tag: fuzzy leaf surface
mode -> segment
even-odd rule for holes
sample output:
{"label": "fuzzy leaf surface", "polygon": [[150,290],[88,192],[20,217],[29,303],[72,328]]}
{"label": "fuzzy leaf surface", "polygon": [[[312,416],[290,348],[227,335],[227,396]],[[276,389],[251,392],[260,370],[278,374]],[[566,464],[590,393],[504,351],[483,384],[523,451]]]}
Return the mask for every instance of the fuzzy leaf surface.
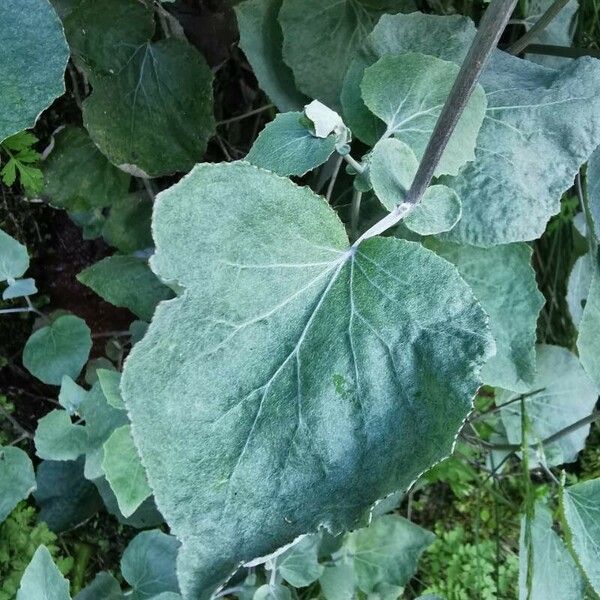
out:
{"label": "fuzzy leaf surface", "polygon": [[571,534],[572,546],[585,573],[596,593],[600,593],[600,478],[575,484],[564,489],[563,496],[563,502],[564,514]]}
{"label": "fuzzy leaf surface", "polygon": [[39,419],[35,435],[36,454],[41,458],[49,460],[62,461],[74,460],[86,452],[87,444],[87,434],[84,426],[72,423],[69,413],[65,410],[59,409],[51,412]]}
{"label": "fuzzy leaf surface", "polygon": [[[420,245],[393,238],[373,238],[351,252],[343,225],[323,198],[282,178],[245,163],[198,165],[185,179],[157,197],[153,228],[157,250],[150,264],[162,280],[176,282],[186,291],[174,300],[159,305],[146,336],[133,349],[125,365],[121,389],[131,419],[134,437],[162,514],[183,544],[179,559],[179,577],[184,598],[207,598],[241,563],[272,552],[323,525],[336,533],[353,527],[373,501],[409,484],[423,469],[447,454],[479,384],[478,370],[494,348],[483,311],[453,267]],[[382,452],[391,459],[382,464]],[[304,490],[313,490],[309,501]]]}
{"label": "fuzzy leaf surface", "polygon": [[40,545],[37,549],[31,561],[25,570],[22,577],[20,586],[15,600],[70,600],[69,589],[69,582],[63,576],[54,562],[49,551],[44,545]]}
{"label": "fuzzy leaf surface", "polygon": [[[363,100],[369,109],[386,124],[386,136],[393,135],[410,146],[420,162],[443,106],[460,69],[454,63],[423,54],[409,53],[398,56],[384,56],[365,70],[361,86]],[[435,171],[436,176],[443,174],[456,175],[462,166],[475,158],[474,151],[476,139],[484,117],[487,103],[486,96],[481,85],[477,85],[459,120]]]}
{"label": "fuzzy leaf surface", "polygon": [[3,0],[0,16],[0,37],[2,41],[3,53],[0,65],[0,142],[14,134],[34,126],[39,115],[59,96],[65,91],[64,74],[69,56],[69,51],[60,20],[48,0]]}
{"label": "fuzzy leaf surface", "polygon": [[27,250],[25,246],[0,229],[0,282],[21,277],[29,267],[29,258]]}
{"label": "fuzzy leaf surface", "polygon": [[0,447],[0,523],[2,523],[20,501],[28,497],[29,495],[36,487],[34,470],[30,459],[24,451],[19,448],[11,446]]}

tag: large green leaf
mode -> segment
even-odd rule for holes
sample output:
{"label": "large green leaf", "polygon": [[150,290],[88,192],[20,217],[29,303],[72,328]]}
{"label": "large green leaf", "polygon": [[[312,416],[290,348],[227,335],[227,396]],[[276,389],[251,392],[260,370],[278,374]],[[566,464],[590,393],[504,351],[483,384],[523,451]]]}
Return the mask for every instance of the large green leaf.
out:
{"label": "large green leaf", "polygon": [[65,410],[59,409],[51,412],[39,419],[35,434],[36,454],[41,458],[50,460],[63,461],[74,460],[86,452],[87,444],[87,434],[84,426],[72,423],[69,413]]}
{"label": "large green leaf", "polygon": [[126,195],[131,177],[113,166],[97,148],[84,130],[73,126],[68,126],[57,134],[53,151],[43,165],[45,184],[44,190],[53,205],[73,211],[84,211],[94,208],[108,206],[117,199]]}
{"label": "large green leaf", "polygon": [[26,247],[9,235],[0,229],[0,282],[20,277],[25,273],[29,266],[29,259]]}
{"label": "large green leaf", "polygon": [[40,545],[37,549],[31,561],[25,570],[22,577],[19,589],[17,593],[16,600],[70,600],[69,589],[69,582],[63,577],[58,568],[54,563],[49,551],[44,545]]}
{"label": "large green leaf", "polygon": [[96,513],[103,505],[102,501],[94,484],[83,477],[84,460],[82,456],[77,461],[42,461],[36,472],[37,489],[33,494],[39,510],[39,520],[45,522],[52,531],[59,533],[77,527]]}
{"label": "large green leaf", "polygon": [[168,299],[173,295],[171,289],[161,283],[151,271],[148,266],[146,260],[133,256],[114,255],[103,259],[78,274],[77,279],[82,283],[90,288],[107,301],[114,305],[127,308],[140,318],[149,321],[152,317],[155,307],[160,301]]}
{"label": "large green leaf", "polygon": [[64,74],[69,56],[69,51],[60,21],[48,0],[3,0],[0,16],[0,38],[3,50],[0,68],[0,142],[25,129],[33,127],[40,113],[65,91]]}
{"label": "large green leaf", "polygon": [[289,112],[277,115],[274,121],[267,124],[254,143],[245,160],[255,165],[272,171],[282,176],[291,175],[301,176],[327,161],[335,150],[336,136],[332,134],[324,138],[316,137],[301,120],[304,114],[300,112]]}
{"label": "large green leaf", "polygon": [[[527,441],[529,445],[536,444],[574,423],[590,415],[598,397],[598,390],[585,373],[576,356],[564,348],[550,345],[540,345],[537,349],[537,373],[527,389],[522,390],[526,393],[523,401],[528,422]],[[545,445],[543,449],[546,464],[552,466],[576,460],[578,454],[583,448],[591,426],[587,425],[561,437],[556,441]],[[500,412],[509,443],[520,444],[522,439],[521,402],[517,400],[521,394],[504,390],[497,390],[496,401],[498,405],[508,404]],[[537,465],[536,450],[531,451],[532,455],[530,461],[532,466]]]}
{"label": "large green leaf", "polygon": [[578,483],[563,490],[563,504],[564,515],[570,531],[572,547],[577,555],[578,560],[595,591],[600,594],[600,478],[589,481]]}
{"label": "large green leaf", "polygon": [[177,582],[175,565],[179,544],[175,538],[158,530],[141,532],[130,542],[121,559],[121,568],[124,579],[133,587],[132,600],[141,600],[152,597],[164,592],[179,592],[179,587]]}
{"label": "large green leaf", "polygon": [[[568,551],[566,546],[552,527],[552,516],[548,508],[539,502],[535,506],[534,518],[528,521],[526,517],[522,519],[519,554],[520,569],[519,576],[519,600],[584,600],[584,583],[575,563]],[[528,574],[530,564],[532,568],[532,573]],[[532,582],[529,591],[528,578]]]}
{"label": "large green leaf", "polygon": [[[444,182],[456,190],[463,204],[463,217],[447,236],[454,241],[482,246],[535,239],[542,234],[550,217],[559,211],[561,195],[572,185],[576,172],[600,143],[600,129],[588,126],[600,119],[600,64],[596,59],[584,58],[574,60],[562,71],[551,70],[495,50],[480,80],[488,100],[487,112],[478,136],[474,162],[467,164],[456,178]],[[347,124],[357,136],[371,143],[377,140],[360,132],[376,132],[359,97],[359,87],[364,69],[386,54],[425,53],[456,62],[461,61],[475,32],[472,23],[466,18],[399,14],[382,18],[348,72],[344,93],[344,111]]]}
{"label": "large green leaf", "polygon": [[482,369],[482,380],[488,385],[518,392],[530,390],[535,374],[535,351],[537,319],[545,300],[537,287],[535,274],[531,265],[532,251],[527,244],[511,244],[485,249],[443,242],[429,241],[428,246],[456,266],[490,318],[490,324],[496,343],[496,353]]}
{"label": "large green leaf", "polygon": [[278,19],[278,15],[282,4],[282,0],[246,0],[235,7],[240,37],[240,45],[251,64],[260,86],[266,93],[280,111],[291,111],[301,109],[307,102],[307,98],[297,90],[292,71],[283,61],[282,52],[283,36]]}
{"label": "large green leaf", "polygon": [[66,35],[74,57],[84,65],[89,75],[108,75],[116,73],[131,59],[137,48],[152,38],[154,31],[154,20],[153,11],[147,3],[136,0],[82,0],[64,21]]}
{"label": "large green leaf", "polygon": [[159,305],[145,338],[134,347],[126,362],[121,389],[132,423],[133,435],[161,511],[183,544],[178,564],[184,597],[205,598],[243,562],[266,555],[323,525],[336,532],[354,527],[371,503],[397,489],[407,487],[421,471],[447,454],[479,384],[478,370],[494,348],[484,313],[454,268],[420,245],[393,238],[374,238],[351,250],[343,226],[325,200],[283,178],[245,163],[198,165],[187,177],[157,198],[153,227],[157,250],[150,264],[163,281],[175,281],[186,290],[175,300]]}
{"label": "large green leaf", "polygon": [[27,341],[23,351],[23,363],[30,373],[45,383],[55,385],[60,385],[65,374],[76,380],[87,360],[92,346],[90,329],[82,319],[73,315],[64,315],[57,318],[49,324],[34,332]]}
{"label": "large green leaf", "polygon": [[381,14],[388,8],[393,12],[415,6],[409,1],[366,2],[362,0],[284,0],[278,17],[283,33],[283,59],[292,69],[297,86],[304,93],[312,98],[316,98],[335,110],[340,109],[340,96],[344,75],[352,57]]}
{"label": "large green leaf", "polygon": [[20,501],[28,497],[31,492],[36,488],[35,476],[31,461],[25,452],[18,448],[12,446],[0,447],[0,523],[2,523]]}
{"label": "large green leaf", "polygon": [[361,86],[366,68],[375,63],[383,56],[417,52],[460,64],[464,57],[475,33],[475,29],[470,19],[456,15],[442,18],[437,16],[414,12],[407,15],[384,15],[377,24],[354,57],[345,76],[341,99],[345,118],[354,135],[369,145],[374,145],[385,130],[385,125],[369,111],[362,99]]}
{"label": "large green leaf", "polygon": [[147,481],[145,472],[134,444],[129,425],[116,428],[104,444],[104,456],[102,462],[102,468],[115,495],[121,512],[126,517],[130,517],[151,494]]}
{"label": "large green leaf", "polygon": [[[399,56],[384,56],[365,70],[361,86],[363,100],[369,109],[386,124],[385,137],[393,135],[410,146],[420,162],[442,108],[460,68],[454,63],[423,54],[407,53]],[[474,160],[475,142],[484,117],[487,103],[484,89],[477,84],[435,170],[436,177],[442,174],[456,175],[465,162]]]}

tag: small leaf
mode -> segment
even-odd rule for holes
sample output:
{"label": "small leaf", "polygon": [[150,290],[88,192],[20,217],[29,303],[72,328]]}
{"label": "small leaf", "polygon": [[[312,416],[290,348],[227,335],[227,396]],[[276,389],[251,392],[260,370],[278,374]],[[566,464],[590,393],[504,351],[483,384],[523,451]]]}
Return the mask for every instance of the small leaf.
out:
{"label": "small leaf", "polygon": [[[459,70],[456,64],[430,56],[410,53],[397,56],[384,56],[366,70],[361,86],[363,99],[367,107],[387,125],[386,135],[393,135],[410,146],[419,160],[421,159],[439,115]],[[462,166],[475,158],[474,150],[477,136],[485,114],[487,102],[483,87],[477,85],[451,137],[435,171],[435,175],[447,174],[456,175]]]}
{"label": "small leaf", "polygon": [[75,596],[74,600],[123,600],[124,596],[117,580],[109,572],[100,572],[95,577],[93,581]]}
{"label": "small leaf", "polygon": [[21,500],[26,499],[29,495],[36,487],[35,477],[32,463],[26,453],[20,449],[12,446],[0,447],[0,523],[3,522]]}
{"label": "small leaf", "polygon": [[60,20],[48,0],[3,0],[0,18],[0,37],[4,51],[0,67],[0,142],[25,129],[33,127],[39,116],[56,98],[64,93],[64,74],[69,56],[69,52]]}
{"label": "small leaf", "polygon": [[286,582],[295,587],[306,587],[321,577],[324,568],[318,563],[319,551],[319,547],[321,539],[321,535],[307,535],[301,539],[289,549],[276,559],[275,565],[278,572]]}
{"label": "small leaf", "polygon": [[58,568],[54,563],[49,552],[45,545],[40,545],[37,549],[31,561],[25,570],[22,577],[19,589],[15,600],[70,600],[69,589],[69,583],[62,575]]}
{"label": "small leaf", "polygon": [[261,586],[257,589],[253,596],[253,600],[292,600],[292,594],[289,588],[279,584],[269,584]]}
{"label": "small leaf", "polygon": [[571,534],[571,542],[579,562],[596,593],[600,593],[600,478],[575,484],[563,490],[563,505],[565,518]]}
{"label": "small leaf", "polygon": [[[537,351],[537,374],[529,386],[524,402],[528,424],[527,441],[529,445],[538,443],[577,421],[590,415],[596,403],[599,392],[587,376],[576,357],[565,348],[548,345],[539,345]],[[589,425],[580,428],[543,447],[546,464],[552,466],[575,461],[579,452],[583,449],[590,429]],[[512,402],[502,409],[501,414],[509,442],[513,444],[521,444],[521,403],[515,400],[519,397],[518,393],[498,389],[496,400],[498,406]],[[536,457],[536,450],[531,450],[530,467],[535,467],[539,462]]]}
{"label": "small leaf", "polygon": [[179,588],[176,573],[176,560],[179,543],[173,536],[167,535],[158,530],[141,532],[127,546],[121,560],[121,568],[123,577],[133,588],[132,600],[140,600],[149,598],[163,592],[170,592],[179,593]]}
{"label": "small leaf", "polygon": [[109,404],[115,408],[120,409],[126,409],[122,399],[119,388],[121,376],[119,372],[113,370],[103,369],[98,369],[97,372],[98,380],[104,395]]}
{"label": "small leaf", "polygon": [[325,138],[315,137],[302,121],[303,114],[299,112],[290,112],[277,115],[274,121],[267,124],[254,143],[245,160],[259,167],[270,170],[282,176],[293,175],[301,176],[326,162],[335,150],[336,138],[333,134]]}
{"label": "small leaf", "polygon": [[144,468],[141,462],[131,434],[130,425],[117,428],[104,444],[104,457],[102,461],[102,468],[110,485],[116,497],[120,510],[125,517],[131,516],[144,500],[151,495],[151,490],[148,485]]}
{"label": "small leaf", "polygon": [[326,600],[354,600],[356,597],[356,580],[353,563],[340,562],[331,566],[326,566],[322,575],[319,580],[320,586]]}
{"label": "small leaf", "polygon": [[97,513],[104,506],[94,484],[84,478],[84,459],[82,457],[75,461],[42,461],[38,467],[36,476],[37,490],[32,494],[39,509],[39,520],[45,522],[52,531],[59,533],[75,528]]}
{"label": "small leaf", "polygon": [[101,390],[99,383],[96,383],[88,393],[81,405],[79,412],[85,420],[88,439],[85,468],[85,477],[90,480],[94,480],[104,477],[104,472],[101,465],[104,457],[104,444],[118,427],[128,424],[127,414],[123,410],[119,410],[109,405]]}
{"label": "small leaf", "polygon": [[[531,533],[530,543],[527,542],[526,528],[528,527],[526,516],[522,519],[519,549],[519,561],[520,565],[519,580],[519,600],[564,600],[569,599],[578,600],[584,598],[584,583],[575,563],[565,545],[552,528],[552,517],[550,511],[538,501],[535,506],[535,514],[529,525]],[[527,582],[528,578],[528,554],[532,551],[531,593],[529,594]]]}
{"label": "small leaf", "polygon": [[38,292],[34,279],[29,278],[27,279],[22,279],[10,282],[8,287],[3,291],[2,298],[3,300],[7,300],[32,295]]}
{"label": "small leaf", "polygon": [[152,247],[153,243],[150,228],[152,208],[152,202],[142,194],[130,194],[112,202],[109,214],[103,224],[102,235],[108,244],[127,254]]}
{"label": "small leaf", "polygon": [[595,263],[593,255],[588,252],[585,255],[578,257],[571,270],[569,277],[567,289],[567,302],[571,318],[574,325],[578,328],[582,317],[589,293],[595,268]]}
{"label": "small leaf", "polygon": [[61,381],[61,387],[58,398],[60,405],[71,415],[78,412],[80,404],[83,402],[87,393],[85,389],[76,384],[68,375],[64,375]]}
{"label": "small leaf", "polygon": [[278,19],[278,14],[283,0],[247,0],[238,4],[235,9],[240,36],[240,45],[252,67],[260,86],[274,103],[280,111],[292,111],[301,109],[306,103],[306,98],[296,87],[291,69],[283,61],[282,52],[283,36]]}
{"label": "small leaf", "polygon": [[156,306],[160,301],[169,299],[173,295],[171,289],[162,284],[156,277],[149,268],[146,260],[132,256],[115,255],[103,259],[78,274],[77,279],[95,292],[108,302],[117,306],[127,308],[140,318],[149,321],[152,317]]}
{"label": "small leaf", "polygon": [[113,166],[94,144],[85,130],[79,127],[67,126],[56,135],[54,148],[44,163],[45,192],[53,205],[71,211],[86,211],[93,208],[108,206],[127,193],[131,177]]}
{"label": "small leaf", "polygon": [[349,131],[339,114],[317,100],[315,100],[304,107],[304,115],[312,122],[314,129],[314,134],[320,138],[327,138],[330,134],[335,134],[340,144],[343,145],[350,141],[351,136]]}
{"label": "small leaf", "polygon": [[34,332],[27,341],[23,351],[23,363],[30,373],[45,383],[53,385],[60,385],[65,374],[76,380],[87,360],[92,346],[90,329],[83,320],[73,315],[65,315],[59,317],[50,324]]}
{"label": "small leaf", "polygon": [[67,411],[61,409],[52,411],[43,417],[39,419],[35,435],[36,454],[41,458],[49,460],[61,461],[74,460],[86,452],[87,444],[87,436],[85,426],[73,424]]}
{"label": "small leaf", "polygon": [[29,259],[26,247],[0,229],[0,281],[5,281],[9,279],[16,279],[22,276],[29,267]]}

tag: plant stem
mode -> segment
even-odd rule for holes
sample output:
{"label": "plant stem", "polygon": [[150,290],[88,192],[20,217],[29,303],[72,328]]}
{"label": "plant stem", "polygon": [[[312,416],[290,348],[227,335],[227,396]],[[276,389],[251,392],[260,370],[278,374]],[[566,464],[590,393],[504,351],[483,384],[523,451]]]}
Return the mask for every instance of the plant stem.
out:
{"label": "plant stem", "polygon": [[344,157],[340,155],[337,159],[335,165],[334,170],[330,179],[326,194],[326,198],[328,202],[330,201],[332,196],[337,179],[341,166],[342,162],[344,161]]}
{"label": "plant stem", "polygon": [[415,177],[403,203],[368,230],[354,243],[354,247],[364,240],[382,233],[397,224],[421,199],[432,179],[438,163],[475,87],[491,53],[496,46],[518,0],[492,0],[482,19],[478,30],[440,114],[421,161]]}
{"label": "plant stem", "polygon": [[343,155],[343,159],[359,174],[363,173],[365,169],[364,165],[363,165],[354,159],[350,154],[345,154],[347,155]]}
{"label": "plant stem", "polygon": [[274,104],[269,104],[262,107],[252,110],[240,115],[236,116],[217,122],[216,125],[220,126],[235,122],[260,113],[270,109],[274,107]]}
{"label": "plant stem", "polygon": [[358,230],[360,211],[361,202],[362,198],[362,192],[355,190],[353,195],[351,207],[351,238],[356,239],[357,234]]}
{"label": "plant stem", "polygon": [[516,55],[523,51],[529,43],[532,40],[547,27],[563,8],[565,7],[569,0],[555,0],[552,5],[548,8],[529,30],[520,38],[513,43],[506,51],[512,54]]}
{"label": "plant stem", "polygon": [[525,48],[526,53],[571,58],[573,59],[585,56],[590,56],[596,58],[600,58],[600,50],[592,48],[575,48],[555,45],[531,44]]}

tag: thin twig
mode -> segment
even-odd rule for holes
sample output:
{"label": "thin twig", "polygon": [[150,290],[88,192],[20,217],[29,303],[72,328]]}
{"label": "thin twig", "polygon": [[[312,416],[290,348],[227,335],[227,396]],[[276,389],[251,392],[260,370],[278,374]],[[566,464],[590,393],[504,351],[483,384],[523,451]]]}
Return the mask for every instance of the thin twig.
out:
{"label": "thin twig", "polygon": [[522,52],[534,38],[540,34],[552,21],[570,0],[555,0],[552,4],[523,36],[514,42],[507,50],[510,54],[516,55]]}
{"label": "thin twig", "polygon": [[328,202],[330,201],[332,196],[337,178],[339,174],[342,163],[344,160],[344,156],[339,156],[336,161],[332,175],[330,179],[326,194],[326,198]]}
{"label": "thin twig", "polygon": [[259,114],[272,108],[274,108],[274,104],[269,104],[264,106],[247,112],[243,114],[219,121],[215,125],[220,126],[235,122],[249,117],[254,115]]}
{"label": "thin twig", "polygon": [[7,411],[0,404],[0,412],[10,423],[17,432],[23,436],[30,439],[34,436],[26,429]]}
{"label": "thin twig", "polygon": [[535,54],[561,57],[574,59],[579,58],[584,56],[588,56],[596,58],[600,58],[600,50],[592,48],[576,48],[556,45],[536,44],[530,44],[525,48],[525,52],[529,54]]}
{"label": "thin twig", "polygon": [[362,191],[354,190],[351,207],[351,238],[354,240],[357,236],[359,221],[362,196]]}
{"label": "thin twig", "polygon": [[403,203],[397,206],[392,212],[370,228],[354,243],[354,248],[364,240],[383,233],[398,223],[421,199],[432,179],[436,168],[451,136],[469,100],[489,57],[496,46],[518,0],[492,0],[483,17],[471,46],[439,116],[411,186]]}

